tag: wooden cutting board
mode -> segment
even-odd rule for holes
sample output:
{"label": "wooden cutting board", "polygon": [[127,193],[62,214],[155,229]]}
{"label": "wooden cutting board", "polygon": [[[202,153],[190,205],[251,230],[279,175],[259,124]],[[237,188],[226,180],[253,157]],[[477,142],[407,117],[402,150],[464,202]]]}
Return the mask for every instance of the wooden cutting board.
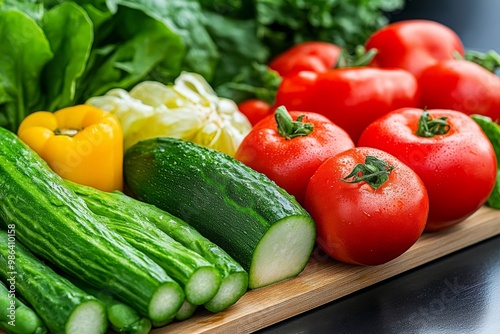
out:
{"label": "wooden cutting board", "polygon": [[304,271],[297,277],[271,286],[247,292],[236,304],[224,311],[213,315],[201,309],[191,318],[182,322],[172,323],[164,327],[153,330],[151,334],[182,333],[246,333],[255,331],[312,309],[426,263],[489,238],[500,234],[500,212],[483,206],[479,211],[465,221],[444,231],[423,234],[414,246],[398,258],[388,263],[379,266],[367,267],[342,264],[333,260],[317,249],[313,253]]}

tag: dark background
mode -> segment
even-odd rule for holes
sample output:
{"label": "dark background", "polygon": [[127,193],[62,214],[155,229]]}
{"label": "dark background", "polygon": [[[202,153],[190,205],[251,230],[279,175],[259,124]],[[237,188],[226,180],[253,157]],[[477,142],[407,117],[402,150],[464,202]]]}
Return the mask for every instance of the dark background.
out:
{"label": "dark background", "polygon": [[399,13],[388,14],[391,21],[396,21],[406,19],[429,19],[438,21],[446,25],[455,31],[461,38],[466,48],[484,52],[493,49],[500,53],[500,0],[407,0],[405,8]]}
{"label": "dark background", "polygon": [[[326,305],[260,331],[260,333],[396,333],[453,334],[457,333],[488,334],[500,334],[500,235],[405,273],[330,303]],[[404,10],[398,13],[389,14],[391,21],[414,18],[435,20],[452,28],[461,38],[466,48],[483,52],[494,50],[500,53],[500,0],[409,0]]]}

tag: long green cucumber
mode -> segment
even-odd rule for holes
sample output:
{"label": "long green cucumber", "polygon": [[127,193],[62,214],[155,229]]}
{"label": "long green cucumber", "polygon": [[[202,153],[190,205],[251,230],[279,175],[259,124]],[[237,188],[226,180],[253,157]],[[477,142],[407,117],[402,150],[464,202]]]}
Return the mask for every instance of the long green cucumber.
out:
{"label": "long green cucumber", "polygon": [[71,334],[77,333],[82,334],[92,334],[105,333],[107,329],[107,321],[105,308],[96,298],[79,289],[66,279],[56,273],[32,254],[20,241],[16,240],[17,228],[14,224],[8,224],[9,233],[0,229],[0,276],[7,284],[12,293],[21,295],[42,319],[52,334],[62,333]]}
{"label": "long green cucumber", "polygon": [[226,154],[183,140],[163,137],[141,141],[126,151],[124,158],[124,172],[126,183],[136,198],[169,212],[190,224],[203,235],[220,246],[241,264],[249,272],[249,288],[258,288],[294,277],[303,270],[313,250],[316,234],[314,221],[295,199],[263,174],[259,173]]}
{"label": "long green cucumber", "polygon": [[0,329],[4,330],[12,334],[47,334],[47,328],[43,323],[41,319],[32,308],[23,303],[20,299],[16,297],[14,285],[14,290],[7,289],[3,282],[0,282]]}
{"label": "long green cucumber", "polygon": [[185,247],[154,226],[146,226],[137,222],[124,222],[122,220],[107,218],[107,226],[121,235],[132,245],[143,252],[165,269],[168,274],[181,285],[184,290],[185,297],[188,302],[195,305],[200,305],[205,303],[214,297],[220,286],[221,282],[221,278],[219,273],[215,266],[198,254]]}
{"label": "long green cucumber", "polygon": [[52,263],[66,272],[82,279],[93,286],[108,290],[152,320],[162,321],[174,317],[183,302],[184,296],[182,289],[159,265],[125,241],[121,236],[107,228],[76,194],[67,188],[61,178],[49,169],[46,163],[14,134],[0,127],[0,217],[8,224],[15,224],[17,238],[39,257]]}
{"label": "long green cucumber", "polygon": [[191,226],[182,220],[152,205],[137,200],[119,191],[111,192],[104,192],[94,188],[81,185],[67,181],[67,186],[80,196],[94,213],[114,219],[122,221],[122,224],[134,224],[148,230],[155,226],[185,247],[199,254],[213,264],[218,269],[222,279],[219,290],[215,296],[204,305],[206,309],[214,313],[219,312],[236,303],[247,290],[248,282],[248,275],[241,265],[237,262],[218,246],[203,236]]}

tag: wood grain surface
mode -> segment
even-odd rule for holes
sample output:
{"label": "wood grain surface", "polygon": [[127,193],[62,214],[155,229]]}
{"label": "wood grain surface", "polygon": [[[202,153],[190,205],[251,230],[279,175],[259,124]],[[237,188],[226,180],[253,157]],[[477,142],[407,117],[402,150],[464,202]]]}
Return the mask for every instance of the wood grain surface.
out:
{"label": "wood grain surface", "polygon": [[406,252],[395,260],[379,266],[369,267],[342,264],[333,260],[317,249],[313,253],[304,271],[297,277],[271,286],[247,292],[237,303],[226,310],[215,315],[199,309],[192,318],[181,322],[172,323],[164,327],[153,330],[151,334],[182,333],[249,333],[307,311],[429,262],[489,238],[500,234],[500,212],[483,206],[479,211],[460,224],[441,232],[426,233]]}

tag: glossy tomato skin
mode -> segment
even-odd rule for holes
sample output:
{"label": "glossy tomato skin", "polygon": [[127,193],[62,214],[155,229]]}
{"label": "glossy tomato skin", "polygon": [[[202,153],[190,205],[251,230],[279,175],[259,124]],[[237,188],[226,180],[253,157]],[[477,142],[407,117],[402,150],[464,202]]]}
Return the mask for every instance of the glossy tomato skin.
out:
{"label": "glossy tomato skin", "polygon": [[269,67],[277,72],[282,76],[293,74],[302,71],[324,72],[334,67],[337,63],[342,50],[341,48],[334,44],[321,41],[307,41],[295,45],[272,59],[269,63]]}
{"label": "glossy tomato skin", "polygon": [[401,68],[406,70],[418,77],[423,70],[439,61],[454,58],[456,53],[463,56],[464,54],[464,47],[462,42],[458,35],[450,28],[440,23],[429,20],[404,20],[387,25],[373,33],[367,40],[365,46],[367,50],[373,48],[377,49],[377,53],[373,59],[370,65],[385,68]]}
{"label": "glossy tomato skin", "polygon": [[468,116],[458,111],[433,109],[427,110],[433,118],[447,117],[451,130],[446,134],[428,138],[417,136],[415,133],[423,110],[415,108],[403,108],[392,112],[372,123],[361,135],[358,145],[373,147],[389,152],[414,170],[420,177],[424,183],[428,192],[430,205],[428,221],[425,230],[430,231],[442,230],[463,221],[482,206],[486,201],[494,185],[497,172],[497,162],[493,147],[478,125]]}
{"label": "glossy tomato skin", "polygon": [[251,124],[253,126],[259,122],[260,120],[269,115],[272,114],[272,106],[268,103],[262,100],[256,99],[249,99],[238,104],[238,109],[247,117]]}
{"label": "glossy tomato skin", "polygon": [[300,72],[292,76],[285,77],[277,90],[275,105],[283,105],[290,110],[297,110],[313,112],[324,115],[347,132],[353,141],[357,141],[362,131],[372,122],[379,117],[393,110],[404,107],[417,107],[419,103],[419,87],[416,78],[409,72],[399,69],[383,69],[364,67],[350,68],[336,69],[321,73],[305,72]]}
{"label": "glossy tomato skin", "polygon": [[483,115],[495,120],[500,119],[500,78],[479,65],[466,60],[457,60],[453,59],[439,62],[425,69],[418,80],[421,91],[420,107],[431,109],[451,109],[463,112],[468,115],[477,114]]}
{"label": "glossy tomato skin", "polygon": [[[390,154],[373,148],[357,147],[345,151],[325,161],[313,175],[307,188],[305,206],[315,221],[317,229],[317,245],[333,258],[346,263],[365,265],[379,265],[395,259],[406,251],[416,242],[423,232],[427,218],[429,202],[425,186],[418,176],[407,166]],[[340,180],[350,174],[356,164],[363,164],[367,155],[371,155],[385,161],[395,168],[390,172],[388,181],[376,190],[366,183],[348,183]]]}
{"label": "glossy tomato skin", "polygon": [[243,140],[235,154],[235,158],[252,168],[264,174],[295,197],[299,203],[303,204],[305,192],[309,179],[322,162],[333,155],[353,147],[354,143],[349,137],[346,132],[321,115],[315,113],[290,111],[291,119],[296,120],[300,115],[304,115],[303,119],[304,123],[312,123],[314,127],[313,132],[306,136],[295,137],[287,140],[278,133],[276,121],[274,115],[268,116],[258,123]]}
{"label": "glossy tomato skin", "polygon": [[319,74],[312,71],[300,71],[283,77],[276,93],[274,108],[284,105],[288,110],[305,111],[313,112],[315,100],[314,92],[315,90]]}

